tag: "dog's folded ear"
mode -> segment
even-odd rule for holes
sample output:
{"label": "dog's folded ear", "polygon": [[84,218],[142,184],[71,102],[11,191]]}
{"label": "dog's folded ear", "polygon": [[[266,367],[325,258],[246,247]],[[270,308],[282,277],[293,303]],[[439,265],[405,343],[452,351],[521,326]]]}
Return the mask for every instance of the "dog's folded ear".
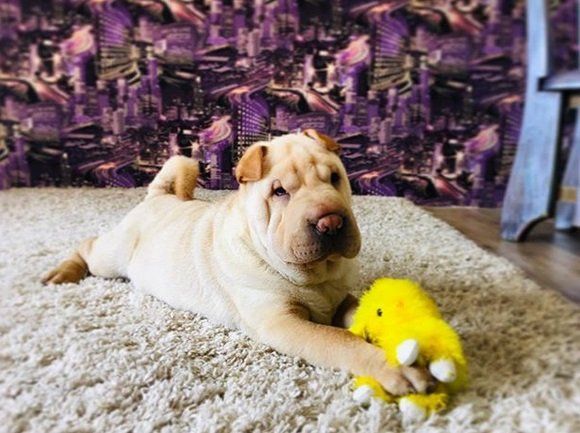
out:
{"label": "dog's folded ear", "polygon": [[323,146],[328,150],[333,152],[339,155],[341,149],[339,144],[333,139],[327,135],[319,132],[313,129],[307,129],[303,131],[303,134],[314,140]]}
{"label": "dog's folded ear", "polygon": [[241,184],[259,180],[265,175],[265,159],[268,149],[264,143],[258,142],[248,148],[238,163],[235,172],[236,180]]}

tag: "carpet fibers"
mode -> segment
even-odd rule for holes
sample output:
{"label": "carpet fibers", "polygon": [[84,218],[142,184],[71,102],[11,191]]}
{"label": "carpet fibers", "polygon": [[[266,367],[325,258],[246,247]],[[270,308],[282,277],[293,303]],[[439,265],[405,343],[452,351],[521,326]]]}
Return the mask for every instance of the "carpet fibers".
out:
{"label": "carpet fibers", "polygon": [[[46,189],[14,189],[0,193],[0,432],[333,432],[537,432],[580,433],[580,315],[578,309],[553,292],[541,289],[507,261],[485,252],[444,223],[404,200],[391,198],[355,197],[355,211],[363,233],[362,278],[353,293],[357,294],[378,276],[409,277],[419,280],[434,297],[448,320],[460,332],[470,364],[471,387],[453,400],[449,410],[416,426],[404,428],[396,407],[376,401],[363,408],[352,399],[349,376],[343,372],[315,367],[247,339],[241,332],[217,326],[197,315],[172,309],[153,298],[137,293],[129,282],[89,277],[79,285],[43,286],[38,282],[43,273],[60,262],[80,240],[107,229],[143,198],[144,190]],[[198,195],[211,199],[224,193],[199,191]]]}

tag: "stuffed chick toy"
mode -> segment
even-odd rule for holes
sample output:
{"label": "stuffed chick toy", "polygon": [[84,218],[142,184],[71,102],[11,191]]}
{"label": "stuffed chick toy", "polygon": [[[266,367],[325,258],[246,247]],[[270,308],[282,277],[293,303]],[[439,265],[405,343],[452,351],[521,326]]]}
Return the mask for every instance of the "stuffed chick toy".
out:
{"label": "stuffed chick toy", "polygon": [[467,383],[467,364],[458,335],[443,319],[434,301],[418,284],[410,280],[382,278],[375,281],[367,292],[361,297],[359,306],[353,318],[353,323],[349,330],[356,335],[383,349],[388,363],[394,366],[409,365],[428,368],[437,382],[433,392],[426,394],[413,394],[402,397],[395,397],[387,393],[372,377],[360,376],[355,379],[355,389],[353,397],[361,403],[368,403],[373,396],[389,402],[398,402],[405,423],[417,422],[426,418],[429,414],[445,409],[448,401],[448,396],[466,387]]}

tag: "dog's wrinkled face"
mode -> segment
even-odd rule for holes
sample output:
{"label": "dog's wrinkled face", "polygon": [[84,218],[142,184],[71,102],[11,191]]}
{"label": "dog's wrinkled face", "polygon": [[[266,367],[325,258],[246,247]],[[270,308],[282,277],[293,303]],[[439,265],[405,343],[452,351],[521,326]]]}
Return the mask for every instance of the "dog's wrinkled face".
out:
{"label": "dog's wrinkled face", "polygon": [[306,265],[327,260],[337,260],[342,257],[353,258],[358,254],[361,245],[359,230],[351,209],[351,190],[344,167],[338,155],[339,147],[332,139],[313,130],[308,130],[303,133],[285,135],[267,143],[255,143],[246,153],[236,168],[236,176],[241,185],[241,192],[247,196],[247,212],[254,238],[259,240],[267,255],[273,255],[287,264]]}

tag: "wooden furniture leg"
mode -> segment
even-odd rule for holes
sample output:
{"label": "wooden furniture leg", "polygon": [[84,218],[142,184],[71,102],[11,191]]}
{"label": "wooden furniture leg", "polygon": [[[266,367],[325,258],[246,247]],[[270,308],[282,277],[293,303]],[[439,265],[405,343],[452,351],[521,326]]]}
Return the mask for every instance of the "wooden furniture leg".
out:
{"label": "wooden furniture leg", "polygon": [[543,78],[549,76],[552,68],[549,46],[550,37],[548,5],[544,0],[528,0],[527,15],[528,30],[527,35],[527,83],[523,123],[515,159],[505,196],[502,211],[501,234],[504,239],[520,242],[535,223],[551,215],[553,211],[557,156],[559,144],[559,134],[563,101],[561,92],[549,92],[540,90],[540,83]]}
{"label": "wooden furniture leg", "polygon": [[555,93],[538,92],[531,98],[527,98],[524,113],[524,119],[516,156],[503,203],[501,225],[501,235],[505,240],[519,241],[523,240],[534,224],[551,215],[553,206],[555,184],[557,151],[559,146],[560,112],[562,108],[561,94]]}
{"label": "wooden furniture leg", "polygon": [[576,110],[576,118],[570,152],[567,162],[566,169],[559,190],[558,203],[557,201],[555,216],[555,228],[559,230],[567,230],[572,229],[580,216],[576,214],[580,197],[578,194],[580,187],[580,109]]}

